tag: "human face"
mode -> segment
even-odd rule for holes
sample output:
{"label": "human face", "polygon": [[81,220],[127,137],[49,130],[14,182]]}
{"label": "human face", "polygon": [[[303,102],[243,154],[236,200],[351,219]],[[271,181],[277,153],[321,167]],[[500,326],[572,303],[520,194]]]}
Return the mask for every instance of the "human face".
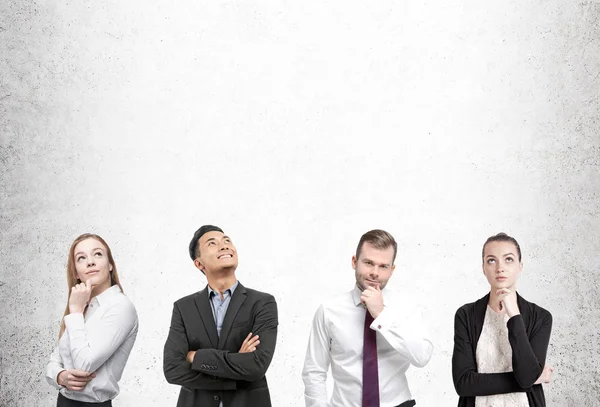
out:
{"label": "human face", "polygon": [[218,231],[212,231],[206,233],[199,239],[198,244],[200,255],[194,262],[197,267],[205,273],[210,273],[222,270],[236,270],[238,263],[236,248],[229,237]]}
{"label": "human face", "polygon": [[98,294],[111,286],[111,278],[110,274],[114,266],[109,263],[106,247],[99,241],[93,238],[88,238],[78,243],[74,249],[74,260],[76,272],[76,278],[85,283],[87,280],[91,280],[94,289]]}
{"label": "human face", "polygon": [[517,251],[515,246],[512,242],[497,241],[486,244],[484,251],[483,267],[483,272],[493,290],[497,290],[503,288],[514,290],[516,283],[518,277],[522,271],[522,264],[518,259]]}
{"label": "human face", "polygon": [[391,246],[383,250],[378,249],[368,242],[366,242],[362,245],[358,260],[355,255],[352,258],[352,267],[355,271],[356,281],[357,286],[363,291],[369,286],[381,289],[385,287],[395,268],[393,262],[394,250]]}

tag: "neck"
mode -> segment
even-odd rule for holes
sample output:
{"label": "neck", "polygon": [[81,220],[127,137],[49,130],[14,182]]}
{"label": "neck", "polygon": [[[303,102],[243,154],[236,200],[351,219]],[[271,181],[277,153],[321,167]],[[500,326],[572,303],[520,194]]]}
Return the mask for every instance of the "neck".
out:
{"label": "neck", "polygon": [[237,280],[233,270],[229,272],[206,273],[208,284],[213,290],[218,292],[223,299],[223,293],[232,286],[234,285]]}
{"label": "neck", "polygon": [[111,287],[110,282],[109,283],[101,286],[95,286],[92,290],[90,297],[90,300],[95,297],[101,294],[105,291]]}

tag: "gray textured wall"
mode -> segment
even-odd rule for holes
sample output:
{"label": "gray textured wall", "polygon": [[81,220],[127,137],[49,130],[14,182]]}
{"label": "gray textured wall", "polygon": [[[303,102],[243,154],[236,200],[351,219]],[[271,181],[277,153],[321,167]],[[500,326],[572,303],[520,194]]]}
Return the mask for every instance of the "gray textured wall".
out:
{"label": "gray textured wall", "polygon": [[113,248],[126,292],[137,306],[141,324],[137,343],[125,372],[116,406],[174,406],[178,389],[162,379],[162,349],[174,300],[203,287],[204,279],[187,258],[186,245],[195,228],[204,222],[222,225],[234,238],[240,253],[239,279],[246,285],[276,294],[281,316],[279,344],[269,374],[274,406],[302,406],[301,369],[311,318],[319,303],[331,292],[350,290],[353,280],[350,258],[360,233],[377,226],[393,232],[402,246],[392,287],[424,304],[437,345],[431,364],[409,375],[419,406],[449,406],[457,404],[450,373],[453,315],[456,308],[485,294],[486,284],[480,269],[480,247],[486,236],[504,230],[521,240],[525,265],[519,292],[553,312],[555,323],[547,362],[556,368],[553,382],[545,387],[549,406],[598,406],[600,356],[598,278],[600,166],[600,6],[598,1],[542,1],[316,2],[199,2],[195,1],[57,2],[0,1],[0,327],[0,406],[51,406],[57,394],[43,380],[44,367],[55,341],[67,294],[64,271],[69,243],[80,233],[91,231],[104,236]]}

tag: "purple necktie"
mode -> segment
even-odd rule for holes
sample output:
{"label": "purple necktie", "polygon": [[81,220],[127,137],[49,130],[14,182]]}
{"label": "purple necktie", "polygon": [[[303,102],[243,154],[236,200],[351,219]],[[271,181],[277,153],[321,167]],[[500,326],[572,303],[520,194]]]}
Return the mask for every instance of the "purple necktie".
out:
{"label": "purple necktie", "polygon": [[379,407],[380,405],[379,393],[378,370],[376,332],[369,327],[374,320],[369,311],[367,309],[365,317],[364,333],[363,354],[363,384],[362,407]]}

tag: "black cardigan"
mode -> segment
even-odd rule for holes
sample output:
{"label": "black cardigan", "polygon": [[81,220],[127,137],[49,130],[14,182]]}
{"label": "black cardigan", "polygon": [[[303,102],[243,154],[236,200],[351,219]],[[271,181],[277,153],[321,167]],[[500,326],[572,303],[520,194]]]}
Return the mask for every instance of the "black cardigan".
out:
{"label": "black cardigan", "polygon": [[466,304],[457,310],[455,317],[454,338],[454,348],[452,360],[452,370],[454,385],[459,397],[458,407],[475,407],[475,396],[480,396],[518,392],[526,392],[530,407],[546,407],[542,384],[533,385],[541,374],[545,364],[546,354],[552,326],[552,316],[547,310],[527,301],[517,294],[517,301],[520,313],[507,321],[508,337],[512,350],[512,358],[513,372],[499,373],[477,373],[476,348],[483,326],[486,311],[489,300],[489,293],[486,296],[473,303]]}

